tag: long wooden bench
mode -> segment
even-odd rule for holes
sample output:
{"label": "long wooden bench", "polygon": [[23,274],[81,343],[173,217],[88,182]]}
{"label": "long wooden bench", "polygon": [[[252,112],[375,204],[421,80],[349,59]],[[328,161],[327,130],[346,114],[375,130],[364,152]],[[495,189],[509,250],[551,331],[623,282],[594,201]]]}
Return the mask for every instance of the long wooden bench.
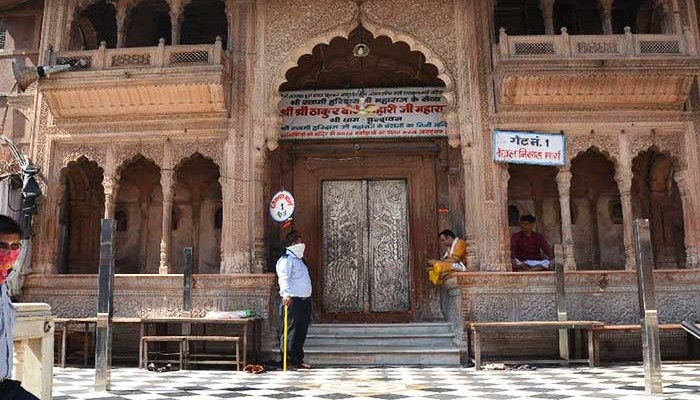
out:
{"label": "long wooden bench", "polygon": [[[597,343],[600,343],[600,336],[605,333],[628,332],[641,332],[641,325],[637,324],[630,324],[628,325],[608,325],[598,326],[593,329],[593,334]],[[680,323],[674,323],[670,324],[662,324],[658,325],[659,331],[680,331],[685,332],[685,331]],[[596,346],[595,350],[599,353],[599,346]],[[595,354],[598,361],[600,358],[599,354]]]}
{"label": "long wooden bench", "polygon": [[144,367],[148,367],[148,343],[155,342],[153,343],[166,342],[175,342],[179,344],[179,353],[178,351],[179,359],[178,358],[180,369],[185,369],[184,359],[185,355],[185,344],[186,336],[144,336],[141,338],[143,350],[143,358],[142,362]]}
{"label": "long wooden bench", "polygon": [[[184,336],[185,344],[185,370],[188,364],[192,363],[193,364],[235,364],[237,372],[241,370],[240,346],[239,348],[240,337],[234,336]],[[190,348],[189,344],[192,342],[225,342],[234,343],[235,347],[235,360],[231,361],[227,360],[194,360],[190,358],[196,356],[190,353]]]}
{"label": "long wooden bench", "polygon": [[577,362],[586,362],[592,367],[598,366],[599,362],[596,357],[599,353],[598,348],[597,335],[594,334],[594,329],[605,326],[602,322],[594,321],[523,321],[521,322],[476,322],[468,324],[468,327],[473,339],[474,347],[474,354],[473,361],[477,371],[482,367],[481,346],[482,335],[489,332],[504,332],[516,330],[580,330],[587,331],[588,345],[588,359],[578,360],[579,359],[533,360],[495,360],[506,363],[526,363],[530,364],[543,363],[562,363],[567,364]]}

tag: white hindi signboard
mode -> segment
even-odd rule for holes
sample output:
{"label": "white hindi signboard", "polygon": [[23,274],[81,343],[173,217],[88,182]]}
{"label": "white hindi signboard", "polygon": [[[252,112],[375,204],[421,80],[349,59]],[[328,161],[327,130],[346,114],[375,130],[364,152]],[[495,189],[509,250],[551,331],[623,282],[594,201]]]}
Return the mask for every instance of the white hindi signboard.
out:
{"label": "white hindi signboard", "polygon": [[295,209],[295,201],[293,195],[289,192],[285,190],[281,190],[272,197],[269,208],[270,216],[277,222],[285,222],[291,218]]}
{"label": "white hindi signboard", "polygon": [[512,131],[494,130],[493,137],[493,156],[495,162],[528,164],[561,166],[566,164],[566,155],[565,151],[566,143],[564,135],[557,133],[544,133],[517,131]]}
{"label": "white hindi signboard", "polygon": [[282,99],[279,112],[283,119],[281,139],[315,139],[372,137],[376,138],[397,137],[426,137],[447,136],[447,124],[442,117],[446,109],[446,104],[441,87],[425,87],[421,88],[402,88],[296,91],[281,92]]}

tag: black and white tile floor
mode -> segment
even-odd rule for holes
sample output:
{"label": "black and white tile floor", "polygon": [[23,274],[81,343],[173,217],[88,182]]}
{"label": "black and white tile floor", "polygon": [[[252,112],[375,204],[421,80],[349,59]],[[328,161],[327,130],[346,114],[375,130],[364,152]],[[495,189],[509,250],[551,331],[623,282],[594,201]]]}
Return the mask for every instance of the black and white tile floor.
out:
{"label": "black and white tile floor", "polygon": [[171,399],[184,400],[251,399],[390,400],[414,400],[418,399],[449,400],[466,398],[495,400],[522,399],[574,400],[621,399],[634,400],[646,398],[687,400],[700,398],[700,364],[663,364],[664,395],[656,397],[645,397],[643,369],[640,365],[610,366],[599,368],[542,368],[535,370],[490,370],[475,372],[473,368],[397,367],[357,369],[345,368],[322,368],[284,373],[279,370],[258,375],[241,372],[195,370],[197,371],[149,372],[132,368],[117,368],[112,371],[112,392],[94,392],[94,369],[55,368],[54,400],[108,399],[113,400],[158,400]]}

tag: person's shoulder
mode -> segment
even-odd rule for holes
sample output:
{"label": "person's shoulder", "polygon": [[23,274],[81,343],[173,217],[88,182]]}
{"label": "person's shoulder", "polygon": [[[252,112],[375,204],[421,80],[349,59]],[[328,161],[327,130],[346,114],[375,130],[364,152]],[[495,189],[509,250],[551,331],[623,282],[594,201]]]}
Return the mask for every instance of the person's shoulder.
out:
{"label": "person's shoulder", "polygon": [[521,238],[520,237],[522,236],[523,232],[521,231],[517,231],[515,232],[511,235],[511,239]]}

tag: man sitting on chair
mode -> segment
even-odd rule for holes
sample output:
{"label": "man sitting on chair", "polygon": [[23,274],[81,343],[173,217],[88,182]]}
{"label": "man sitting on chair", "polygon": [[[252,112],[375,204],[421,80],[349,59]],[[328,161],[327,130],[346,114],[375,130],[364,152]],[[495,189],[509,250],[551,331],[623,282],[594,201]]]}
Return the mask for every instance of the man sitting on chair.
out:
{"label": "man sitting on chair", "polygon": [[510,248],[513,271],[545,271],[549,269],[553,255],[552,249],[543,235],[534,231],[534,225],[536,218],[532,215],[528,214],[521,217],[519,222],[521,231],[514,233],[511,237],[511,243]]}
{"label": "man sitting on chair", "polygon": [[467,259],[467,242],[459,238],[450,230],[445,229],[439,235],[439,241],[441,246],[447,249],[441,260],[428,260],[432,268],[429,272],[429,280],[435,285],[440,285],[446,276],[453,271],[465,271]]}

